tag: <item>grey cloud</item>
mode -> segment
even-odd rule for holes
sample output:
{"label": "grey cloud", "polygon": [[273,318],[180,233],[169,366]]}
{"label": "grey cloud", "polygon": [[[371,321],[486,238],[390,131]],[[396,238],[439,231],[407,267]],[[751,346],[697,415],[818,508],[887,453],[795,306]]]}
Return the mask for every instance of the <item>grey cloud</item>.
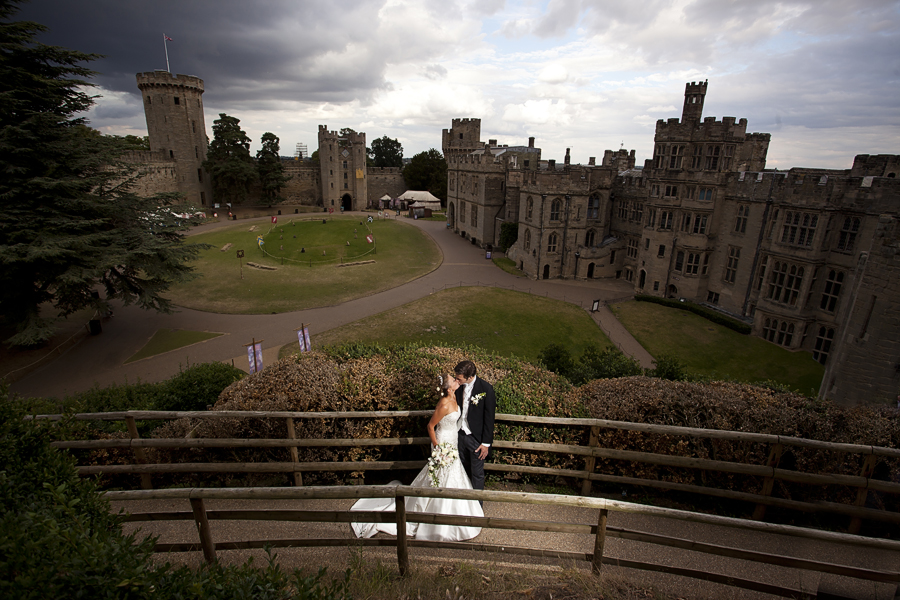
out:
{"label": "grey cloud", "polygon": [[446,68],[440,65],[436,64],[426,66],[424,76],[431,80],[437,80],[442,79],[447,76],[448,72]]}

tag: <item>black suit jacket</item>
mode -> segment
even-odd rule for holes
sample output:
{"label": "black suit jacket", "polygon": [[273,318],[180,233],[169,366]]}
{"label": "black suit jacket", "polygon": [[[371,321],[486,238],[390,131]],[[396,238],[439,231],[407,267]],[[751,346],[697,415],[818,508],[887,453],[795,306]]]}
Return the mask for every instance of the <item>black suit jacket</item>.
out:
{"label": "black suit jacket", "polygon": [[[469,410],[467,416],[467,422],[474,438],[481,444],[493,444],[496,399],[493,388],[489,383],[476,376],[470,398],[482,393],[486,395],[475,405],[470,401]],[[459,408],[463,411],[464,388],[462,384],[456,391],[456,397]]]}

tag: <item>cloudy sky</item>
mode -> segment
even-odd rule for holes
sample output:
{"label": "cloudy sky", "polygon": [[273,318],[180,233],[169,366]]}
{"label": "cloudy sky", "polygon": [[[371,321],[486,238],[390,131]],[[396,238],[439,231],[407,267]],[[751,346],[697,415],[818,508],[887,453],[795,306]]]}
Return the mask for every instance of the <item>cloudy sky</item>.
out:
{"label": "cloudy sky", "polygon": [[385,135],[400,140],[406,156],[441,146],[441,132],[455,118],[481,118],[483,141],[496,137],[500,144],[520,145],[533,135],[545,158],[561,159],[570,147],[573,162],[586,163],[590,156],[602,157],[604,149],[636,149],[639,164],[651,155],[656,120],[680,117],[685,82],[708,79],[705,116],[748,118],[750,131],[772,133],[768,167],[850,168],[854,154],[900,153],[900,0],[154,0],[35,0],[23,5],[18,16],[50,27],[41,42],[106,55],[92,64],[101,97],[89,116],[92,125],[110,134],[147,134],[135,73],[167,68],[162,35],[169,35],[168,54],[171,72],[200,76],[205,82],[204,104],[208,134],[219,112],[237,117],[257,148],[260,135],[269,130],[281,138],[282,155],[291,155],[298,141],[316,149],[318,124],[366,132],[368,141]]}

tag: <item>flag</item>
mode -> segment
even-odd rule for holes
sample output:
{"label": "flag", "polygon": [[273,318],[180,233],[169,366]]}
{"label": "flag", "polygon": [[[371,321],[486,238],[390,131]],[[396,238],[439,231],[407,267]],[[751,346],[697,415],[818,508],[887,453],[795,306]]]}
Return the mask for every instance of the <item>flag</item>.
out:
{"label": "flag", "polygon": [[277,222],[277,216],[272,216],[271,219],[272,224],[276,224]]}
{"label": "flag", "polygon": [[164,37],[166,41],[173,41],[173,39],[164,34]]}

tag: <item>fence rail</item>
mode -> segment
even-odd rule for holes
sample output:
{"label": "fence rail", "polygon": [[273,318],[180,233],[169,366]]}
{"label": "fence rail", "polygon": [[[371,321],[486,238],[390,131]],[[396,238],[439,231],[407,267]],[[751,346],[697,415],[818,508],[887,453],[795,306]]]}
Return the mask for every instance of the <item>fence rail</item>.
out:
{"label": "fence rail", "polygon": [[[900,525],[900,513],[865,507],[869,492],[900,494],[900,484],[871,477],[878,460],[900,460],[900,449],[829,442],[785,436],[583,418],[560,418],[497,414],[497,422],[544,425],[588,429],[588,445],[556,444],[495,440],[493,447],[499,449],[582,457],[584,469],[568,469],[489,462],[484,467],[492,472],[561,476],[582,480],[581,494],[588,497],[593,482],[615,483],[706,495],[755,504],[754,520],[763,520],[768,506],[813,513],[830,513],[850,518],[848,532],[858,533],[863,519]],[[369,447],[428,446],[429,438],[419,437],[371,439],[297,439],[294,426],[295,419],[369,419],[430,417],[432,411],[346,411],[324,412],[256,411],[126,411],[76,414],[73,418],[80,420],[125,421],[131,439],[73,440],[54,442],[56,447],[83,450],[114,448],[131,448],[134,454],[134,464],[78,466],[81,475],[112,474],[139,474],[143,489],[152,488],[152,474],[192,473],[288,473],[293,475],[294,486],[303,486],[303,472],[354,472],[419,469],[426,464],[424,460],[388,461],[300,462],[296,450],[303,447]],[[714,439],[767,445],[770,451],[764,465],[599,447],[599,433],[603,428],[673,436]],[[181,418],[208,419],[285,419],[289,438],[279,439],[180,438],[174,439],[140,439],[136,425],[137,420],[168,420]],[[763,478],[761,493],[743,492],[700,485],[608,474],[597,472],[598,459],[603,459]],[[150,464],[144,450],[148,448],[284,448],[290,451],[290,460],[283,462],[203,462]],[[806,448],[857,455],[863,465],[860,475],[809,473],[779,468],[779,458],[789,447]],[[772,492],[776,480],[812,486],[844,486],[856,490],[855,503],[847,504],[823,501],[811,502],[773,497]],[[33,418],[59,420],[63,415],[38,415]]]}
{"label": "fence rail", "polygon": [[[400,574],[409,572],[409,547],[458,549],[590,562],[594,573],[600,573],[604,564],[675,574],[787,597],[797,597],[810,592],[730,575],[653,563],[624,560],[604,555],[605,540],[612,537],[746,561],[834,575],[896,586],[900,583],[900,572],[825,562],[749,550],[649,532],[606,526],[610,512],[620,512],[749,531],[761,534],[777,534],[839,544],[843,547],[894,553],[900,551],[900,542],[749,521],[604,499],[543,494],[394,486],[344,486],[338,487],[141,490],[105,492],[106,499],[117,502],[156,500],[189,500],[191,510],[135,513],[126,517],[129,522],[171,521],[194,521],[199,538],[197,543],[156,543],[156,552],[202,551],[207,562],[217,561],[217,552],[225,550],[272,547],[395,546]],[[396,538],[357,539],[352,537],[233,540],[216,541],[210,523],[223,520],[342,523],[396,522],[398,534]],[[551,532],[593,536],[593,553],[472,542],[441,542],[407,539],[406,523],[425,523],[472,526],[490,529]],[[410,497],[430,497],[592,509],[597,511],[597,519],[588,523],[557,522],[485,517],[466,517],[406,511],[404,499]],[[243,508],[238,510],[210,510],[205,503],[209,500],[335,500],[361,498],[394,498],[394,511],[300,510]]]}

